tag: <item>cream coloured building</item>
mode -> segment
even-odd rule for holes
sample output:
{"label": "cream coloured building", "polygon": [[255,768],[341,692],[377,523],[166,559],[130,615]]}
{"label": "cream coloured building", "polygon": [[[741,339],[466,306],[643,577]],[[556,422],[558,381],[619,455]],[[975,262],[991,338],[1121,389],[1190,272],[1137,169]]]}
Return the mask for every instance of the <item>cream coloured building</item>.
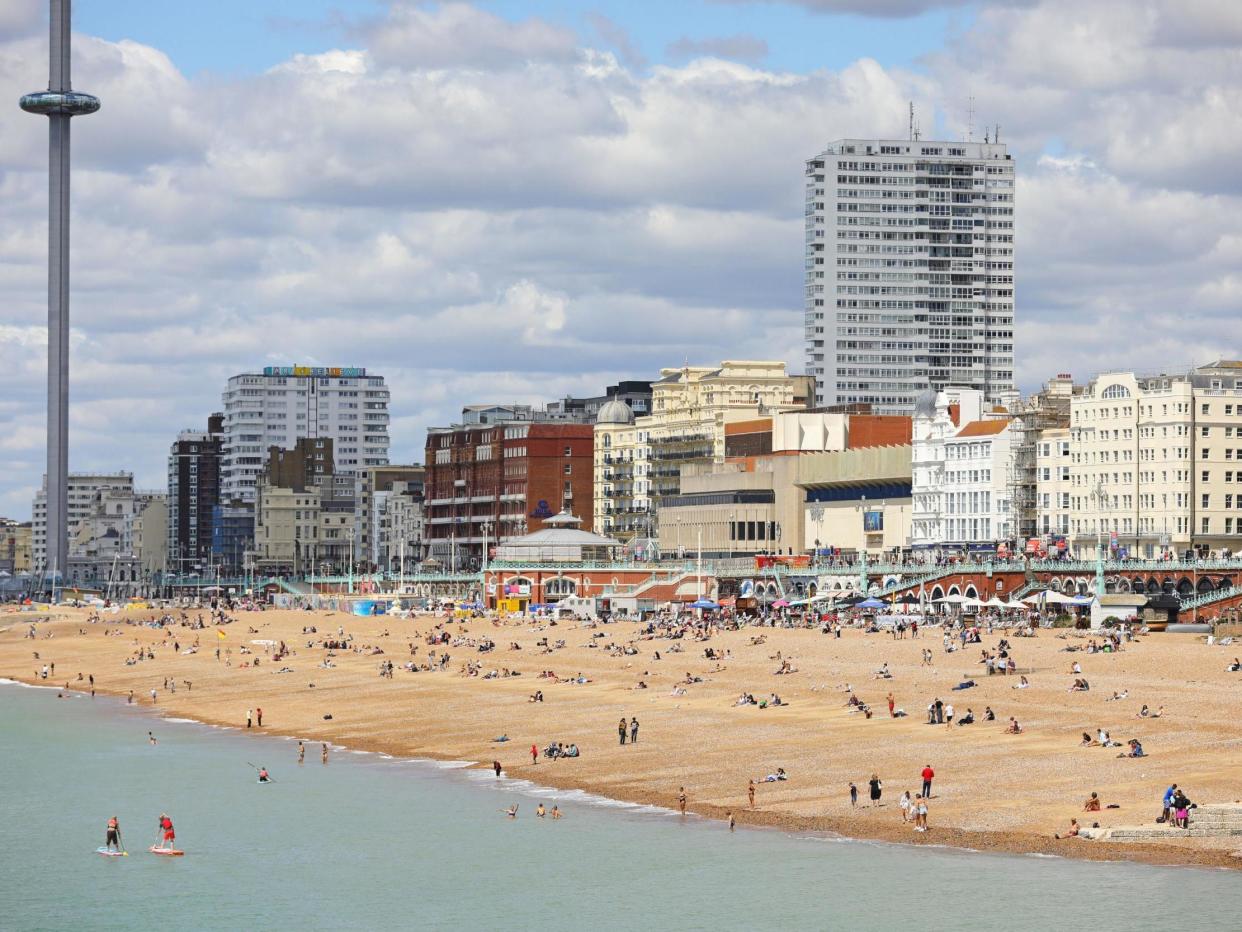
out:
{"label": "cream coloured building", "polygon": [[1193,385],[1187,376],[1161,376],[1141,379],[1128,371],[1098,375],[1071,404],[1071,545],[1075,557],[1092,558],[1099,542],[1114,555],[1157,556],[1169,551],[1180,552],[1191,546],[1194,511],[1195,434]]}
{"label": "cream coloured building", "polygon": [[636,418],[622,401],[605,403],[597,416],[594,447],[594,527],[601,532],[624,541],[658,534],[655,513],[662,497],[678,495],[682,466],[693,462],[723,463],[725,456],[725,425],[807,407],[815,386],[809,377],[788,375],[783,361],[723,361],[719,366],[666,368],[652,385],[651,415]]}
{"label": "cream coloured building", "polygon": [[657,513],[660,552],[666,556],[692,556],[701,551],[705,557],[729,557],[776,553],[799,553],[803,547],[803,492],[795,484],[800,456],[778,455],[729,460],[723,464],[705,463],[689,464],[682,469],[680,493],[663,498]]}
{"label": "cream coloured building", "polygon": [[864,552],[871,558],[907,549],[911,542],[913,509],[911,495],[911,445],[873,447],[835,452],[805,454],[797,457],[796,484],[804,497],[803,549],[809,551],[838,551],[845,557]]}
{"label": "cream coloured building", "polygon": [[1040,432],[1036,442],[1036,481],[1037,533],[1046,543],[1049,538],[1061,538],[1069,535],[1071,518],[1073,514],[1071,488],[1071,456],[1070,427],[1046,429]]}

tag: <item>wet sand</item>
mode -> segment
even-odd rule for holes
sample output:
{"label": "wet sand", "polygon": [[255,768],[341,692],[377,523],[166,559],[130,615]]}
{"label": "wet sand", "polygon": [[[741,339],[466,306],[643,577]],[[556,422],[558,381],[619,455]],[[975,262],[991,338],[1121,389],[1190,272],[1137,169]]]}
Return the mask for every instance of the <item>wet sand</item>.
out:
{"label": "wet sand", "polygon": [[[240,612],[221,640],[214,628],[158,630],[124,623],[152,618],[152,611],[105,615],[103,624],[87,624],[84,610],[39,625],[38,640],[24,638],[31,615],[0,612],[0,676],[37,683],[43,662],[57,664],[46,684],[86,690],[90,673],[99,692],[134,697],[163,714],[245,729],[245,710],[263,708],[263,732],[305,738],[307,766],[319,766],[319,741],[396,755],[502,764],[507,773],[551,786],[673,808],[684,785],[690,811],[719,819],[732,810],[739,824],[834,832],[857,838],[1096,859],[1242,867],[1239,840],[1186,838],[1152,845],[1053,840],[1073,819],[1106,827],[1152,823],[1165,786],[1176,781],[1201,805],[1242,799],[1242,774],[1236,766],[1242,731],[1235,719],[1242,674],[1223,672],[1241,647],[1210,647],[1193,635],[1151,635],[1114,654],[1065,653],[1088,642],[1082,634],[1046,631],[1033,639],[1012,638],[1013,655],[1032,685],[1017,691],[1015,677],[985,677],[978,644],[946,655],[938,631],[915,640],[847,630],[839,640],[813,631],[751,628],[717,634],[708,642],[639,639],[640,626],[622,623],[588,629],[570,625],[478,619],[447,624],[452,635],[497,643],[485,654],[468,645],[429,648],[423,639],[442,619],[359,618],[330,612]],[[918,792],[925,763],[936,769],[927,834],[903,824],[897,802],[903,790]],[[1117,759],[1117,748],[1080,748],[1081,733],[1103,727],[1119,742],[1137,736],[1150,756],[1141,760]],[[925,725],[927,704],[936,696],[976,715],[972,726]],[[581,758],[532,762],[529,751],[555,740],[579,745]],[[335,636],[339,625],[353,635],[352,650],[336,651],[332,668],[322,667],[326,651],[307,642]],[[406,672],[400,665],[447,649],[452,658],[444,672]],[[733,704],[743,690],[762,700],[775,691],[788,704],[764,709]],[[755,810],[747,806],[747,785],[782,766],[790,779],[757,785]],[[872,719],[847,711],[845,682],[874,709]],[[492,679],[460,674],[471,660],[488,670],[520,671],[521,676]],[[618,745],[620,717],[640,721],[638,744]],[[257,640],[285,641],[294,654],[272,663]],[[1090,692],[1067,692],[1075,659],[1092,686]],[[867,782],[873,772],[883,781],[883,806],[869,807]],[[1090,791],[1121,808],[1082,812]],[[592,681],[583,685],[538,678],[544,670]],[[296,764],[296,744],[285,761],[261,761],[275,772]],[[907,718],[889,718],[885,698],[891,691]],[[1142,703],[1167,710],[1161,719],[1137,718]],[[156,658],[125,665],[140,646],[152,650]],[[1023,735],[1004,734],[1011,714],[1024,726]],[[392,680],[377,675],[382,659],[396,665]],[[701,679],[677,697],[672,689],[688,676]],[[777,676],[779,652],[798,672]],[[631,644],[639,653],[615,656],[605,648]],[[872,673],[887,661],[893,679],[876,680]],[[859,808],[849,806],[848,783],[859,788]],[[708,647],[731,657],[718,663],[703,656]],[[979,685],[959,693],[950,687],[967,678]],[[198,640],[197,654],[176,654],[172,641],[187,649]],[[924,648],[933,650],[934,667],[920,665]],[[544,654],[542,639],[567,645]],[[983,647],[995,648],[999,634],[984,637]],[[163,689],[164,677],[176,680],[176,693]],[[986,705],[998,720],[982,721]],[[1129,699],[1108,700],[1125,689]],[[545,701],[528,701],[540,689]]]}

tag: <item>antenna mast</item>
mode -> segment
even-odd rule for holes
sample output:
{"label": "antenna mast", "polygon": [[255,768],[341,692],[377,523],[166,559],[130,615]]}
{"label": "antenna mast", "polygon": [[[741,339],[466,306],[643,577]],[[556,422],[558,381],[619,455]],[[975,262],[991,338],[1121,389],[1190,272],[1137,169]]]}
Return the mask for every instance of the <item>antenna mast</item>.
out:
{"label": "antenna mast", "polygon": [[968,128],[967,141],[973,141],[973,127],[975,106],[974,105],[975,99],[973,95],[969,96],[968,111]]}

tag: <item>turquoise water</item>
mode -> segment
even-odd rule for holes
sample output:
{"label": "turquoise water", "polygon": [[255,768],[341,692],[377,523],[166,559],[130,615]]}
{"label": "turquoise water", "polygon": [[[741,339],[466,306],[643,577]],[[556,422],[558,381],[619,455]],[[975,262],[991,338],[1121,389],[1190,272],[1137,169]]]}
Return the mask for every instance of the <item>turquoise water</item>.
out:
{"label": "turquoise water", "polygon": [[[776,831],[738,831],[657,810],[594,803],[576,794],[555,794],[568,816],[559,822],[533,818],[536,804],[555,795],[528,784],[498,781],[490,774],[334,750],[329,766],[320,764],[316,745],[299,769],[294,742],[160,719],[111,699],[57,699],[55,691],[0,684],[0,809],[6,842],[0,848],[0,929],[124,929],[133,930],[291,928],[611,929],[1022,930],[1061,925],[1093,930],[1231,929],[1242,925],[1242,878],[1237,873],[997,856],[787,835]],[[160,858],[147,853],[161,810],[173,816],[185,858]],[[109,814],[119,815],[130,858],[104,858],[95,854]],[[259,787],[247,762],[268,766],[277,782]],[[519,819],[510,822],[497,810],[519,802]],[[155,730],[159,746],[147,744],[147,729]]]}

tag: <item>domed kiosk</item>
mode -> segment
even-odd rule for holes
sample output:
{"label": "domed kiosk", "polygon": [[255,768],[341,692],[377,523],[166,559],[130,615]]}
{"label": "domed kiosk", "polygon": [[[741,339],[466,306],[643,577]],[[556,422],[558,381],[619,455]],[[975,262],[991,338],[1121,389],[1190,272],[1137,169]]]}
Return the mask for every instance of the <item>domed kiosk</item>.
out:
{"label": "domed kiosk", "polygon": [[[544,520],[544,529],[503,543],[495,550],[495,561],[518,564],[605,562],[612,561],[621,545],[618,540],[580,529],[581,519],[564,510],[557,515]],[[628,411],[628,406],[620,403]]]}

